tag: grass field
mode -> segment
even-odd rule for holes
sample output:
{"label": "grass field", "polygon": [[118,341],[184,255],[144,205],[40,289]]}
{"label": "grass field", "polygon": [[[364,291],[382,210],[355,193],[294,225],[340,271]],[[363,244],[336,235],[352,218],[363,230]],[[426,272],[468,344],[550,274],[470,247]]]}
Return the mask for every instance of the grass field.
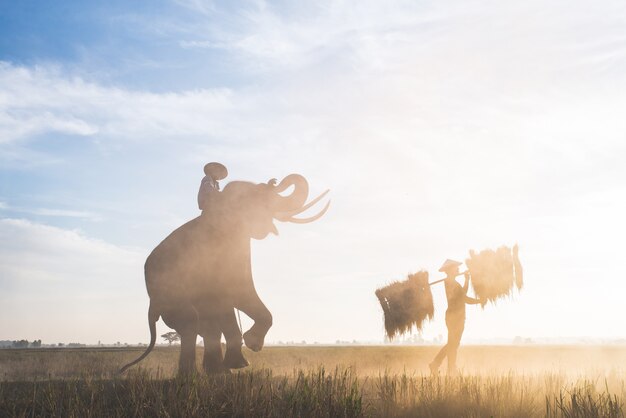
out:
{"label": "grass field", "polygon": [[260,353],[245,352],[252,366],[241,372],[223,376],[209,377],[200,375],[183,378],[175,377],[178,348],[158,348],[139,366],[123,377],[115,375],[119,366],[137,356],[143,349],[70,349],[0,350],[0,416],[163,416],[176,417],[199,416],[333,416],[520,417],[543,416],[582,417],[623,417],[626,389],[622,365],[626,365],[626,346],[468,346],[460,348],[459,359],[463,374],[452,378],[427,376],[427,365],[439,347],[379,346],[308,346],[303,347],[267,347]]}

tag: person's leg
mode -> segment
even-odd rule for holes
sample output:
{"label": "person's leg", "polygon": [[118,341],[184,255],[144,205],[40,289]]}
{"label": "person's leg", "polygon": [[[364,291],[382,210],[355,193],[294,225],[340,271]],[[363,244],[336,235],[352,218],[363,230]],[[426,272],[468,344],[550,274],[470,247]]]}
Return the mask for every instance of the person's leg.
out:
{"label": "person's leg", "polygon": [[449,328],[448,353],[447,351],[448,363],[448,374],[453,375],[457,375],[457,368],[456,364],[457,354],[460,343],[464,329],[464,321],[459,320],[459,322],[455,323],[453,327]]}
{"label": "person's leg", "polygon": [[447,342],[440,350],[434,359],[431,364],[433,364],[438,368],[442,363],[444,359],[448,354],[448,348],[449,344]]}
{"label": "person's leg", "polygon": [[446,324],[448,331],[448,335],[446,344],[442,347],[434,359],[429,365],[430,370],[432,375],[436,375],[441,364],[446,356],[449,356],[449,345],[451,336],[450,332],[450,328],[451,324],[448,318],[448,316],[446,313]]}
{"label": "person's leg", "polygon": [[432,375],[436,375],[440,366],[447,354],[447,349],[448,345],[446,343],[440,350],[434,359],[429,365],[430,370]]}

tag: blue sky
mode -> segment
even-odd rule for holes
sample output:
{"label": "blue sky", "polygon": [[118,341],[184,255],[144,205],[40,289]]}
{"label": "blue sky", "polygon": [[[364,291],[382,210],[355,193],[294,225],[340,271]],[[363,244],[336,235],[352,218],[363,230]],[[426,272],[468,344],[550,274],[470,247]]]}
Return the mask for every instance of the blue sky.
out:
{"label": "blue sky", "polygon": [[[382,340],[381,314],[372,290],[421,267],[434,273],[445,258],[464,259],[468,250],[519,242],[528,282],[526,290],[512,301],[470,312],[466,334],[468,339],[523,336],[566,336],[623,337],[620,266],[624,235],[626,123],[626,6],[617,1],[594,4],[564,2],[394,2],[390,3],[325,1],[306,6],[285,2],[215,2],[200,0],[149,2],[2,2],[0,11],[0,339],[39,338],[45,341],[147,341],[145,321],[147,302],[141,267],[149,251],[174,228],[198,214],[195,200],[204,162],[221,161],[229,167],[230,179],[261,181],[299,171],[309,179],[313,195],[330,187],[333,206],[325,218],[312,225],[279,225],[281,236],[253,243],[255,279],[260,293],[276,317],[270,340]],[[443,332],[444,295],[436,290],[439,319],[425,330],[427,339]]]}
{"label": "blue sky", "polygon": [[[197,19],[196,13],[174,2],[160,1],[63,2],[45,4],[33,1],[6,3],[3,7],[2,23],[3,29],[2,49],[6,60],[16,63],[28,65],[46,63],[62,64],[66,70],[76,69],[84,77],[130,87],[169,90],[183,87],[194,88],[223,85],[228,76],[228,70],[215,65],[208,69],[203,65],[203,75],[217,74],[213,83],[208,82],[212,77],[198,77],[198,64],[204,64],[208,54],[216,64],[220,62],[219,53],[195,54],[179,47],[177,38],[184,35],[183,27]],[[204,78],[205,85],[197,85]],[[196,79],[189,84],[189,77]]]}

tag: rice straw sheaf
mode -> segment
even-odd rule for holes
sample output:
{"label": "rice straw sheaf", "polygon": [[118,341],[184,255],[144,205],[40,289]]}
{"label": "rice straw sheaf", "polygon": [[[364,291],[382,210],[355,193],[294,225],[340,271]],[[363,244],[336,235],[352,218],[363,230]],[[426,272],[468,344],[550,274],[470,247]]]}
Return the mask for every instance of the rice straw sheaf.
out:
{"label": "rice straw sheaf", "polygon": [[518,247],[516,244],[512,249],[506,246],[502,246],[495,250],[487,249],[476,254],[472,249],[470,252],[470,257],[466,260],[466,264],[471,275],[471,281],[474,292],[479,299],[483,302],[483,306],[488,302],[494,302],[498,299],[510,295],[514,286],[520,290],[523,286],[523,278],[522,267],[518,257]]}
{"label": "rice straw sheaf", "polygon": [[424,321],[433,319],[434,309],[432,293],[429,284],[429,279],[428,272],[423,271],[413,274],[409,274],[407,279],[403,281],[396,281],[382,288],[377,289],[375,293],[383,309],[386,334],[391,339],[410,331],[414,327],[418,330],[422,329]]}

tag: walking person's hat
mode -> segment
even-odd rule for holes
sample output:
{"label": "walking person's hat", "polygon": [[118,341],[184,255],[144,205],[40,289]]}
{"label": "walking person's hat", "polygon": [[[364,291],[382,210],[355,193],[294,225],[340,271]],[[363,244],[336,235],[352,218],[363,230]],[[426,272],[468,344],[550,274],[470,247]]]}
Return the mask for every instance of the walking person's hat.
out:
{"label": "walking person's hat", "polygon": [[462,263],[451,259],[447,259],[442,265],[439,270],[441,272],[445,272],[451,269],[452,268],[462,265]]}
{"label": "walking person's hat", "polygon": [[204,166],[204,173],[208,176],[217,181],[221,180],[227,177],[228,173],[227,169],[223,164],[216,162],[210,162]]}

